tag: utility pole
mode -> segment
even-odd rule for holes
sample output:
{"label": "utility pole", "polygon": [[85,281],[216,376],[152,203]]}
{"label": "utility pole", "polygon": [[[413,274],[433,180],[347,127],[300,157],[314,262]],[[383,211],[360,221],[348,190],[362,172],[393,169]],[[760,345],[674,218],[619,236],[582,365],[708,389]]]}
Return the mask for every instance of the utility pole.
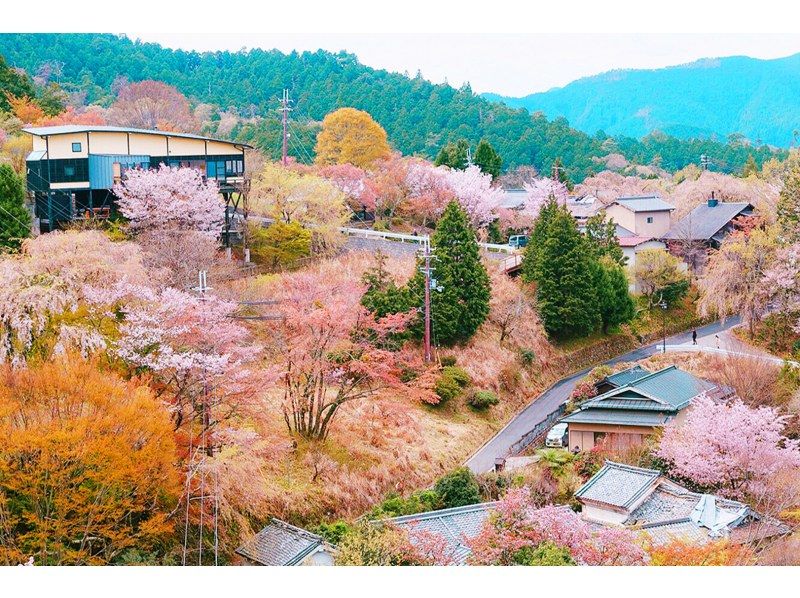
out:
{"label": "utility pole", "polygon": [[288,113],[291,109],[289,106],[289,96],[288,89],[284,89],[282,98],[280,111],[282,112],[282,128],[283,132],[282,139],[282,164],[285,168],[288,164],[288,117]]}
{"label": "utility pole", "polygon": [[422,269],[425,277],[424,282],[424,359],[426,363],[432,361],[431,340],[431,274],[432,270],[431,265],[431,259],[432,257],[429,240],[424,246],[423,255],[424,261],[424,265]]}

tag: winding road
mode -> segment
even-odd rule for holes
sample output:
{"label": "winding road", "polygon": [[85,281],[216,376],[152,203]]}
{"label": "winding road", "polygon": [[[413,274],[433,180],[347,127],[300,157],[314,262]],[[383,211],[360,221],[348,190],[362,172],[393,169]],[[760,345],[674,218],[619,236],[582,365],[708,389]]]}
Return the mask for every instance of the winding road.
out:
{"label": "winding road", "polygon": [[[466,461],[465,465],[477,474],[493,470],[496,458],[506,457],[512,445],[542,421],[561,404],[567,401],[578,381],[600,363],[598,363],[560,380],[536,398],[521,411],[503,428]],[[644,359],[661,351],[661,343],[644,346],[601,363],[611,365],[626,361],[636,361]],[[734,327],[740,323],[740,317],[729,318],[723,323],[719,321],[697,328],[698,341]],[[691,330],[667,337],[667,344],[674,345],[689,343],[691,339]]]}

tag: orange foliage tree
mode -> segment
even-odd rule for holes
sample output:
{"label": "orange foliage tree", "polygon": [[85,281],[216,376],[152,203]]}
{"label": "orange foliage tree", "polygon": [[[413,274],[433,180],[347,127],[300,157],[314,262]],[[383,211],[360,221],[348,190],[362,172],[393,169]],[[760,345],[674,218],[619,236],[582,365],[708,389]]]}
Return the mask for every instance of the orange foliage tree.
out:
{"label": "orange foliage tree", "polygon": [[733,544],[726,540],[720,540],[702,544],[675,539],[669,543],[655,547],[650,550],[651,560],[649,564],[659,566],[732,566],[753,564],[755,558],[753,550],[749,546]]}
{"label": "orange foliage tree", "polygon": [[26,96],[16,97],[10,94],[5,94],[11,107],[11,112],[21,121],[26,125],[37,124],[45,117],[44,111],[33,99]]}
{"label": "orange foliage tree", "polygon": [[20,564],[32,556],[36,565],[103,564],[117,562],[128,548],[163,555],[175,530],[167,515],[175,503],[178,487],[174,466],[175,448],[168,414],[146,386],[135,380],[125,381],[74,354],[66,360],[46,363],[30,369],[14,369],[6,365],[0,372],[0,564]]}
{"label": "orange foliage tree", "polygon": [[106,110],[98,106],[89,106],[84,110],[79,112],[72,106],[68,106],[63,112],[57,115],[41,119],[38,125],[43,126],[74,125],[107,125]]}
{"label": "orange foliage tree", "polygon": [[387,139],[386,131],[367,112],[351,108],[341,108],[325,116],[316,144],[317,164],[328,165],[349,163],[361,168],[368,168],[380,159],[389,157],[391,152]]}

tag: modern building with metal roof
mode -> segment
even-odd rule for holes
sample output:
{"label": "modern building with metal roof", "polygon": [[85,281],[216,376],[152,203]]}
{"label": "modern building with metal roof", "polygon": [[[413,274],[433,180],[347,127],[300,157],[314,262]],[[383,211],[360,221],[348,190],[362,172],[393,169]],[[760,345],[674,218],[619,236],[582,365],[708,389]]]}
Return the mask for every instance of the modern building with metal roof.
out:
{"label": "modern building with metal roof", "polygon": [[749,202],[720,202],[713,197],[706,202],[695,207],[690,213],[674,224],[666,234],[664,238],[668,240],[689,242],[694,241],[704,243],[717,249],[723,240],[734,228],[734,221],[739,217],[752,215],[754,208]]}
{"label": "modern building with metal roof", "polygon": [[641,195],[639,196],[628,196],[618,197],[614,203],[619,205],[630,211],[637,212],[673,211],[675,207],[665,201],[659,195]]}
{"label": "modern building with metal roof", "polygon": [[[26,160],[28,192],[33,196],[36,216],[42,231],[51,231],[72,220],[89,217],[108,217],[117,209],[112,187],[122,180],[126,171],[135,168],[155,168],[162,164],[172,167],[188,167],[198,169],[206,179],[216,181],[227,204],[235,208],[240,198],[245,169],[244,152],[250,145],[187,133],[108,126],[65,125],[46,127],[31,127],[22,129],[32,137],[33,148]],[[230,218],[226,210],[226,238],[231,234]]]}
{"label": "modern building with metal roof", "polygon": [[602,441],[618,448],[623,448],[641,443],[644,438],[680,415],[693,399],[703,393],[722,398],[731,395],[733,390],[697,377],[674,366],[668,366],[656,372],[651,372],[637,365],[611,375],[597,383],[596,387],[601,394],[583,403],[578,410],[560,420],[569,424],[569,446],[582,450],[589,450]]}

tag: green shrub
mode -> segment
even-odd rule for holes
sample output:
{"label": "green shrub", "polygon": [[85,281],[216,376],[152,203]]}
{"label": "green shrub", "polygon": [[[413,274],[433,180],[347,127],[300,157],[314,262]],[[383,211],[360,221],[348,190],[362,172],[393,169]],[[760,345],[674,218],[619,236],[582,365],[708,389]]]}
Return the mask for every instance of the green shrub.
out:
{"label": "green shrub", "polygon": [[344,536],[353,530],[352,526],[343,520],[338,520],[332,523],[322,523],[315,530],[317,534],[323,537],[326,541],[335,546],[339,544]]}
{"label": "green shrub", "polygon": [[457,362],[456,356],[452,355],[447,355],[440,358],[440,362],[443,367],[455,366]]}
{"label": "green shrub", "polygon": [[266,228],[256,225],[250,225],[249,232],[251,254],[255,262],[263,264],[272,269],[289,268],[298,265],[300,260],[311,255],[312,240],[311,232],[295,222],[287,224],[283,222],[275,222]]}
{"label": "green shrub", "polygon": [[496,394],[489,390],[477,390],[471,393],[467,401],[471,407],[477,410],[483,410],[495,405],[498,404],[499,400]]}
{"label": "green shrub", "polygon": [[439,479],[436,483],[434,488],[441,501],[442,508],[449,508],[463,506],[481,502],[480,487],[472,471],[465,467],[461,467]]}
{"label": "green shrub", "polygon": [[389,495],[378,505],[371,510],[368,516],[369,519],[381,519],[413,514],[435,510],[441,508],[441,500],[437,492],[430,490],[416,491],[406,498],[394,493]]}
{"label": "green shrub", "polygon": [[530,367],[534,363],[535,359],[535,353],[533,350],[522,348],[520,351],[520,359],[522,363],[525,367]]}
{"label": "green shrub", "polygon": [[471,384],[471,378],[465,370],[456,366],[447,366],[442,369],[441,375],[444,377],[448,377],[454,380],[460,387],[465,388]]}
{"label": "green shrub", "polygon": [[525,566],[575,566],[576,563],[568,549],[562,546],[558,546],[549,541],[545,541],[534,547],[526,546],[521,548],[515,552],[512,558],[515,564]]}
{"label": "green shrub", "polygon": [[440,405],[460,396],[462,392],[462,388],[452,377],[443,375],[438,378],[434,386],[434,391],[440,399]]}

